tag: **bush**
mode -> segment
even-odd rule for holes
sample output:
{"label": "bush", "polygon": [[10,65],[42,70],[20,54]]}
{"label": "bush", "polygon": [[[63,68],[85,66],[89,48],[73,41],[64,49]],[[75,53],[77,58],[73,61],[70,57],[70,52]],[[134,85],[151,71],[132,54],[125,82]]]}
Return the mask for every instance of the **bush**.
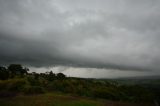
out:
{"label": "bush", "polygon": [[95,89],[93,92],[95,97],[109,99],[114,100],[118,100],[121,99],[117,97],[119,97],[119,94],[116,92],[117,91],[110,88],[97,88],[99,89]]}
{"label": "bush", "polygon": [[8,81],[7,80],[3,81],[0,80],[0,90],[6,90],[8,83]]}
{"label": "bush", "polygon": [[35,86],[39,86],[40,84],[39,80],[34,78],[33,76],[29,76],[28,78],[27,76],[27,81],[28,81],[30,85]]}
{"label": "bush", "polygon": [[44,89],[42,87],[38,86],[26,86],[24,89],[24,93],[27,94],[39,94],[44,93]]}
{"label": "bush", "polygon": [[9,83],[8,90],[11,91],[21,91],[25,85],[26,83],[24,79],[16,79],[18,80],[13,80]]}
{"label": "bush", "polygon": [[9,79],[11,80],[0,81],[0,90],[13,91],[21,91],[25,85],[26,83],[24,79]]}

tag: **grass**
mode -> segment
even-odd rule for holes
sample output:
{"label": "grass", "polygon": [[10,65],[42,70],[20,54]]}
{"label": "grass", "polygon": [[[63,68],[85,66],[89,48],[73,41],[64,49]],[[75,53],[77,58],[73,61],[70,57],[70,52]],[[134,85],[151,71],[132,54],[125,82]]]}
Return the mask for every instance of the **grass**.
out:
{"label": "grass", "polygon": [[45,93],[47,94],[33,95],[19,95],[14,97],[0,98],[0,106],[154,106],[150,104],[138,104],[128,103],[111,101],[95,99],[88,98],[82,97],[77,97],[69,95],[58,93]]}

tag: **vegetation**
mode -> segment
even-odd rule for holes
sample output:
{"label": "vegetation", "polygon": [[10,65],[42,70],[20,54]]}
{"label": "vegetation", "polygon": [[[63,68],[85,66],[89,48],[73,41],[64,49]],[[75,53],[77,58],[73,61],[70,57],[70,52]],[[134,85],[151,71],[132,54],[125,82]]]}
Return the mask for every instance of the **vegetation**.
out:
{"label": "vegetation", "polygon": [[75,96],[62,93],[44,93],[46,94],[32,95],[27,96],[25,95],[19,95],[13,98],[1,98],[0,101],[0,106],[153,106],[152,104],[144,103],[134,103],[124,102],[126,103],[119,101],[111,101],[99,99],[94,99],[90,98],[82,97]]}
{"label": "vegetation", "polygon": [[[4,97],[15,97],[15,101],[20,97],[15,95],[20,94],[25,95],[21,98],[29,98],[25,96],[26,95],[45,94],[53,94],[56,92],[60,92],[64,94],[69,94],[73,96],[74,97],[79,97],[79,96],[84,98],[97,99],[111,100],[118,101],[125,101],[135,103],[148,103],[148,104],[152,103],[155,99],[155,95],[153,95],[157,92],[152,92],[152,90],[140,85],[129,85],[125,84],[117,83],[117,81],[101,79],[89,79],[77,78],[67,77],[62,73],[58,73],[56,74],[51,71],[50,72],[42,73],[38,73],[34,72],[32,73],[28,73],[29,69],[25,68],[18,64],[12,64],[7,67],[0,67],[0,97],[4,100],[0,100],[1,101],[0,105],[5,104],[7,104],[4,99],[5,99]],[[66,105],[67,103],[71,106],[76,104],[76,106],[102,106],[105,104],[100,104],[96,102],[91,101],[87,102],[83,100],[81,101],[80,99],[80,102],[76,101],[71,102],[64,102]],[[60,101],[55,101],[56,105],[55,104],[52,106],[62,106],[64,105],[58,102]],[[20,106],[21,102],[20,104],[15,104],[12,106]],[[41,95],[40,98],[44,98],[45,97]],[[18,103],[20,102],[19,100]]]}

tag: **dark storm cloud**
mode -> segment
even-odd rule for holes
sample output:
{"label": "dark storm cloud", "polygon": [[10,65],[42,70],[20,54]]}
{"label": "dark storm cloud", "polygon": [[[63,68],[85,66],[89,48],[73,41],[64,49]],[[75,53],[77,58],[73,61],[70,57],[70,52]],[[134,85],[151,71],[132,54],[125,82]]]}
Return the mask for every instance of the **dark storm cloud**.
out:
{"label": "dark storm cloud", "polygon": [[1,48],[0,57],[0,64],[20,63],[32,66],[40,66],[44,67],[46,66],[63,65],[79,67],[86,67],[105,68],[125,70],[159,70],[160,68],[159,64],[160,60],[160,42],[159,44],[160,36],[160,12],[160,0],[118,0],[86,0],[84,1],[78,0],[17,0],[0,0],[0,50]]}

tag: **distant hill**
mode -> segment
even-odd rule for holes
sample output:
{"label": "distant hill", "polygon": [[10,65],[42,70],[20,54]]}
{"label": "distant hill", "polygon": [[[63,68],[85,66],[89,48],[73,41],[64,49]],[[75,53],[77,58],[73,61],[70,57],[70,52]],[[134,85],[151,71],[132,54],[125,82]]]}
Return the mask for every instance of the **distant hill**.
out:
{"label": "distant hill", "polygon": [[116,79],[140,79],[138,80],[142,79],[144,80],[145,79],[151,79],[149,80],[154,79],[160,79],[160,75],[154,75],[150,76],[139,76],[131,77],[127,77],[115,78]]}

